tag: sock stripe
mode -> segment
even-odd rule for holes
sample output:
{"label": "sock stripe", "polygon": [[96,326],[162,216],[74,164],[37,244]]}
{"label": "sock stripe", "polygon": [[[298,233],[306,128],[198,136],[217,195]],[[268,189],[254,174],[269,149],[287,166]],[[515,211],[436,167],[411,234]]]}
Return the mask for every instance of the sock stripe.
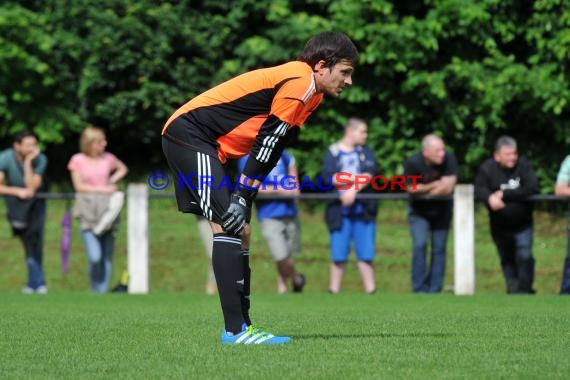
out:
{"label": "sock stripe", "polygon": [[227,236],[217,236],[213,238],[214,243],[215,242],[223,242],[240,245],[241,247],[241,239]]}

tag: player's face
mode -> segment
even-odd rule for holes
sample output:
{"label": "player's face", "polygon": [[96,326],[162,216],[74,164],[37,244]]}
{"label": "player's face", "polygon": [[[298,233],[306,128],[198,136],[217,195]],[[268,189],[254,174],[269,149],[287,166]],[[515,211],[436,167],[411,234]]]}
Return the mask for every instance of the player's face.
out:
{"label": "player's face", "polygon": [[20,143],[15,143],[14,145],[14,149],[16,153],[22,157],[25,157],[30,154],[34,152],[38,147],[36,138],[32,136],[28,136],[23,138]]}
{"label": "player's face", "polygon": [[343,60],[331,67],[325,67],[324,61],[320,61],[315,67],[315,77],[317,92],[327,94],[334,97],[338,97],[344,88],[352,84],[352,74],[354,70],[353,65],[348,60]]}

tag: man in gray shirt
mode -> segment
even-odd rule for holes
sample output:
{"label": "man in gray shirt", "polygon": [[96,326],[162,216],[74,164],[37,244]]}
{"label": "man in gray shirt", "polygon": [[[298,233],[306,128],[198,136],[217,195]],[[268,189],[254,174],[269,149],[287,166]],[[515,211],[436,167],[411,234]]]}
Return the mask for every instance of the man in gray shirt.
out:
{"label": "man in gray shirt", "polygon": [[46,294],[47,290],[42,263],[43,255],[43,237],[46,211],[45,200],[36,198],[36,194],[44,184],[43,176],[47,165],[47,157],[39,151],[37,137],[30,131],[21,131],[14,136],[13,147],[0,152],[0,194],[5,198],[8,214],[8,218],[14,234],[20,237],[25,250],[28,273],[28,282],[22,291],[27,294],[34,293]]}

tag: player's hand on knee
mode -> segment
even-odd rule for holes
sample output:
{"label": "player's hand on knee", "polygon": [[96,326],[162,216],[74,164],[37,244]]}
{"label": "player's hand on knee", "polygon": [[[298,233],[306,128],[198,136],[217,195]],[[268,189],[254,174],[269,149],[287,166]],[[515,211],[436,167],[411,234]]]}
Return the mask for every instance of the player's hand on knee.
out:
{"label": "player's hand on knee", "polygon": [[236,236],[240,235],[246,224],[250,222],[251,216],[251,209],[253,200],[257,193],[257,189],[248,189],[240,188],[235,190],[231,196],[230,205],[228,209],[222,217],[222,226],[227,233]]}

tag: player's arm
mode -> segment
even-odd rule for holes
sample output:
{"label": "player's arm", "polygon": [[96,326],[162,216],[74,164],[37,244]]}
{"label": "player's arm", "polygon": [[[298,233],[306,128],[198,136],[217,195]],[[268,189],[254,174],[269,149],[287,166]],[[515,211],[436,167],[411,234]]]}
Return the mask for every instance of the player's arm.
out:
{"label": "player's arm", "polygon": [[229,209],[222,217],[224,230],[230,234],[239,235],[251,217],[251,206],[256,196],[263,176],[267,175],[278,161],[289,139],[299,132],[299,126],[295,125],[298,116],[301,112],[305,104],[302,100],[302,96],[307,90],[306,88],[299,92],[302,87],[293,79],[282,85],[275,97],[271,106],[270,114],[261,127],[257,135],[247,161],[240,177],[238,186],[232,194]]}
{"label": "player's arm", "polygon": [[454,154],[450,153],[446,153],[445,162],[445,167],[441,177],[436,183],[435,187],[429,191],[429,194],[435,196],[444,196],[452,194],[457,181],[458,166],[456,158]]}
{"label": "player's arm", "polygon": [[407,193],[411,195],[417,195],[429,193],[431,191],[438,185],[438,180],[427,183],[418,183],[417,178],[411,178],[414,177],[418,177],[421,179],[420,171],[414,165],[409,157],[404,163],[404,175],[406,178],[406,182],[404,186]]}
{"label": "player's arm", "polygon": [[33,196],[33,192],[26,188],[19,187],[13,186],[9,186],[5,184],[5,173],[2,171],[0,171],[0,195],[4,195],[15,196],[19,198],[24,199],[30,198]]}
{"label": "player's arm", "polygon": [[419,194],[423,194],[428,193],[435,189],[438,184],[439,180],[437,180],[432,182],[424,184],[418,183],[416,182],[415,184],[409,181],[406,182],[405,187],[406,191],[410,194],[414,195]]}
{"label": "player's arm", "polygon": [[31,192],[36,193],[40,187],[42,183],[42,176],[38,174],[33,172],[32,163],[24,160],[24,180],[26,188],[30,190]]}
{"label": "player's arm", "polygon": [[561,166],[558,174],[554,190],[555,195],[561,196],[565,196],[570,197],[570,155],[564,161]]}
{"label": "player's arm", "polygon": [[475,179],[475,199],[485,202],[485,203],[489,210],[493,211],[497,211],[505,208],[505,204],[503,201],[503,193],[493,185],[491,180],[492,176],[490,166],[492,161],[488,160],[481,165]]}
{"label": "player's arm", "polygon": [[437,184],[433,182],[427,183],[418,183],[417,179],[412,178],[413,176],[421,178],[419,171],[415,166],[411,158],[407,158],[404,163],[404,173],[403,173],[406,178],[406,182],[404,186],[407,193],[411,195],[417,195],[427,193],[433,189]]}
{"label": "player's arm", "polygon": [[[23,176],[25,187],[33,193],[35,194],[41,186],[42,182],[42,176],[38,173],[34,172],[33,162],[40,154],[40,150],[36,147],[32,152],[25,156],[23,163]],[[40,164],[42,167],[38,169],[42,172],[45,168],[45,161]]]}
{"label": "player's arm", "polygon": [[256,183],[260,183],[259,179],[269,173],[278,161],[282,154],[287,142],[293,135],[297,133],[299,128],[296,126],[292,126],[271,114],[260,129],[246,163],[242,175],[248,177],[248,185],[252,186]]}
{"label": "player's arm", "polygon": [[528,161],[523,158],[519,158],[519,164],[522,170],[521,169],[520,187],[517,189],[507,189],[503,190],[503,196],[502,198],[505,202],[510,201],[522,201],[527,200],[529,196],[539,193],[539,187],[538,178],[532,167]]}
{"label": "player's arm", "polygon": [[116,168],[115,170],[109,179],[110,184],[115,184],[125,177],[128,172],[128,168],[127,167],[121,160],[117,159],[116,162]]}
{"label": "player's arm", "polygon": [[570,185],[566,183],[562,183],[558,182],[559,183],[556,183],[554,191],[555,195],[562,196],[570,197]]}
{"label": "player's arm", "polygon": [[277,163],[288,141],[297,134],[306,117],[305,106],[310,102],[315,90],[313,75],[299,75],[301,76],[288,78],[280,84],[271,104],[269,115],[261,127],[255,140],[247,162],[243,171],[243,175],[260,178],[266,175]]}
{"label": "player's arm", "polygon": [[272,115],[271,114],[260,129],[239,180],[238,185],[232,194],[229,208],[222,217],[223,222],[222,226],[227,233],[234,235],[239,235],[251,218],[251,208],[253,201],[256,197],[263,177],[267,175],[275,165],[280,157],[290,136],[298,130],[298,127],[291,128],[289,124]]}
{"label": "player's arm", "polygon": [[433,188],[429,192],[430,195],[439,196],[444,196],[453,193],[454,188],[457,182],[457,175],[450,175],[448,176],[443,176],[438,180],[434,182],[435,184]]}

